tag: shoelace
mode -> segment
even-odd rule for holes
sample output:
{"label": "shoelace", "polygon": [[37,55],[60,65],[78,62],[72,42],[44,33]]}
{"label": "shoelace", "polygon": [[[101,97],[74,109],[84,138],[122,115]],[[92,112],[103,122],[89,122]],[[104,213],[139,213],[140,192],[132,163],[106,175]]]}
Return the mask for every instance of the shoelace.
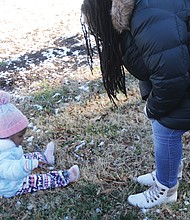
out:
{"label": "shoelace", "polygon": [[164,194],[165,189],[161,189],[156,185],[153,186],[149,189],[144,192],[143,193],[144,196],[148,204],[150,201],[153,202],[158,199]]}

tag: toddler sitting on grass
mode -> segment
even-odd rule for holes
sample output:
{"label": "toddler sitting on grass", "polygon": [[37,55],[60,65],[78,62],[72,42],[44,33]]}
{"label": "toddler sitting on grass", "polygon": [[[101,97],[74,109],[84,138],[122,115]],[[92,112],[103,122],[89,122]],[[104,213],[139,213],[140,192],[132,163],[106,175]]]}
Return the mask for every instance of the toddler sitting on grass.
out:
{"label": "toddler sitting on grass", "polygon": [[10,97],[9,93],[0,90],[0,196],[7,198],[22,194],[31,193],[38,191],[38,190],[53,189],[57,187],[64,187],[78,180],[80,175],[79,169],[77,165],[72,166],[70,169],[66,170],[52,171],[45,174],[31,174],[32,170],[43,164],[54,164],[54,145],[51,141],[47,146],[44,152],[35,152],[24,154],[21,144],[23,141],[25,133],[29,124],[28,120],[19,109],[16,108],[10,101]]}

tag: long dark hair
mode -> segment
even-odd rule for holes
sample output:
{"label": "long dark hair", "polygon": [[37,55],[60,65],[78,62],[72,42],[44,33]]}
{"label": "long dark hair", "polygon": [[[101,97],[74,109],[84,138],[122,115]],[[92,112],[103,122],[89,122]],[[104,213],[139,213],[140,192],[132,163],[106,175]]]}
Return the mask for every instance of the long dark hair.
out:
{"label": "long dark hair", "polygon": [[125,73],[123,65],[121,53],[119,47],[120,38],[120,34],[114,29],[111,19],[110,13],[112,5],[112,0],[84,0],[81,8],[82,14],[86,22],[81,22],[83,30],[85,41],[86,39],[87,51],[92,68],[93,56],[93,50],[91,46],[91,42],[89,37],[89,33],[94,36],[99,56],[101,72],[102,72],[103,83],[109,97],[115,104],[114,99],[117,99],[117,93],[120,91],[126,95],[125,78]]}

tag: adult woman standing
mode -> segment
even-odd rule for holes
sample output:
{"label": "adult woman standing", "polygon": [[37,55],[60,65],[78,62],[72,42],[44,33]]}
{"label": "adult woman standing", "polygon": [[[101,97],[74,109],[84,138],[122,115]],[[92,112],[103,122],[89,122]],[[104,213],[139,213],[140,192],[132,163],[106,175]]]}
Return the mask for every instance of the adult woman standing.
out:
{"label": "adult woman standing", "polygon": [[[190,84],[189,72],[190,68],[190,50],[189,46],[190,36],[190,1],[186,0],[173,0],[169,1],[161,0],[100,0],[84,0],[82,7],[82,12],[88,27],[88,31],[94,35],[99,54],[101,70],[104,84],[109,97],[113,100],[120,89],[126,95],[124,67],[134,76],[141,81],[140,86],[147,92],[141,96],[147,100],[144,111],[146,116],[151,120],[153,135],[156,167],[156,171],[139,177],[136,180],[142,184],[146,184],[152,186],[143,193],[129,196],[128,201],[131,205],[137,206],[141,208],[150,208],[164,203],[177,201],[178,178],[182,154],[182,136],[186,131],[190,130],[190,98],[189,94]],[[86,37],[88,52],[90,56],[92,54]]]}

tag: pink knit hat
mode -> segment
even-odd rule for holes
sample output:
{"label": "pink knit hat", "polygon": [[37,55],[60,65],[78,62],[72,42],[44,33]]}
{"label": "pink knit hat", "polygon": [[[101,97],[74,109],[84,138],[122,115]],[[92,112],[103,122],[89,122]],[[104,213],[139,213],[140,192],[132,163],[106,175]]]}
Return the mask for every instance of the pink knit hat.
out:
{"label": "pink knit hat", "polygon": [[27,127],[29,123],[27,118],[23,115],[21,111],[17,109],[14,105],[10,103],[10,97],[9,93],[5,92],[0,90],[0,138],[5,138],[9,137],[14,134],[15,134],[20,131]]}

